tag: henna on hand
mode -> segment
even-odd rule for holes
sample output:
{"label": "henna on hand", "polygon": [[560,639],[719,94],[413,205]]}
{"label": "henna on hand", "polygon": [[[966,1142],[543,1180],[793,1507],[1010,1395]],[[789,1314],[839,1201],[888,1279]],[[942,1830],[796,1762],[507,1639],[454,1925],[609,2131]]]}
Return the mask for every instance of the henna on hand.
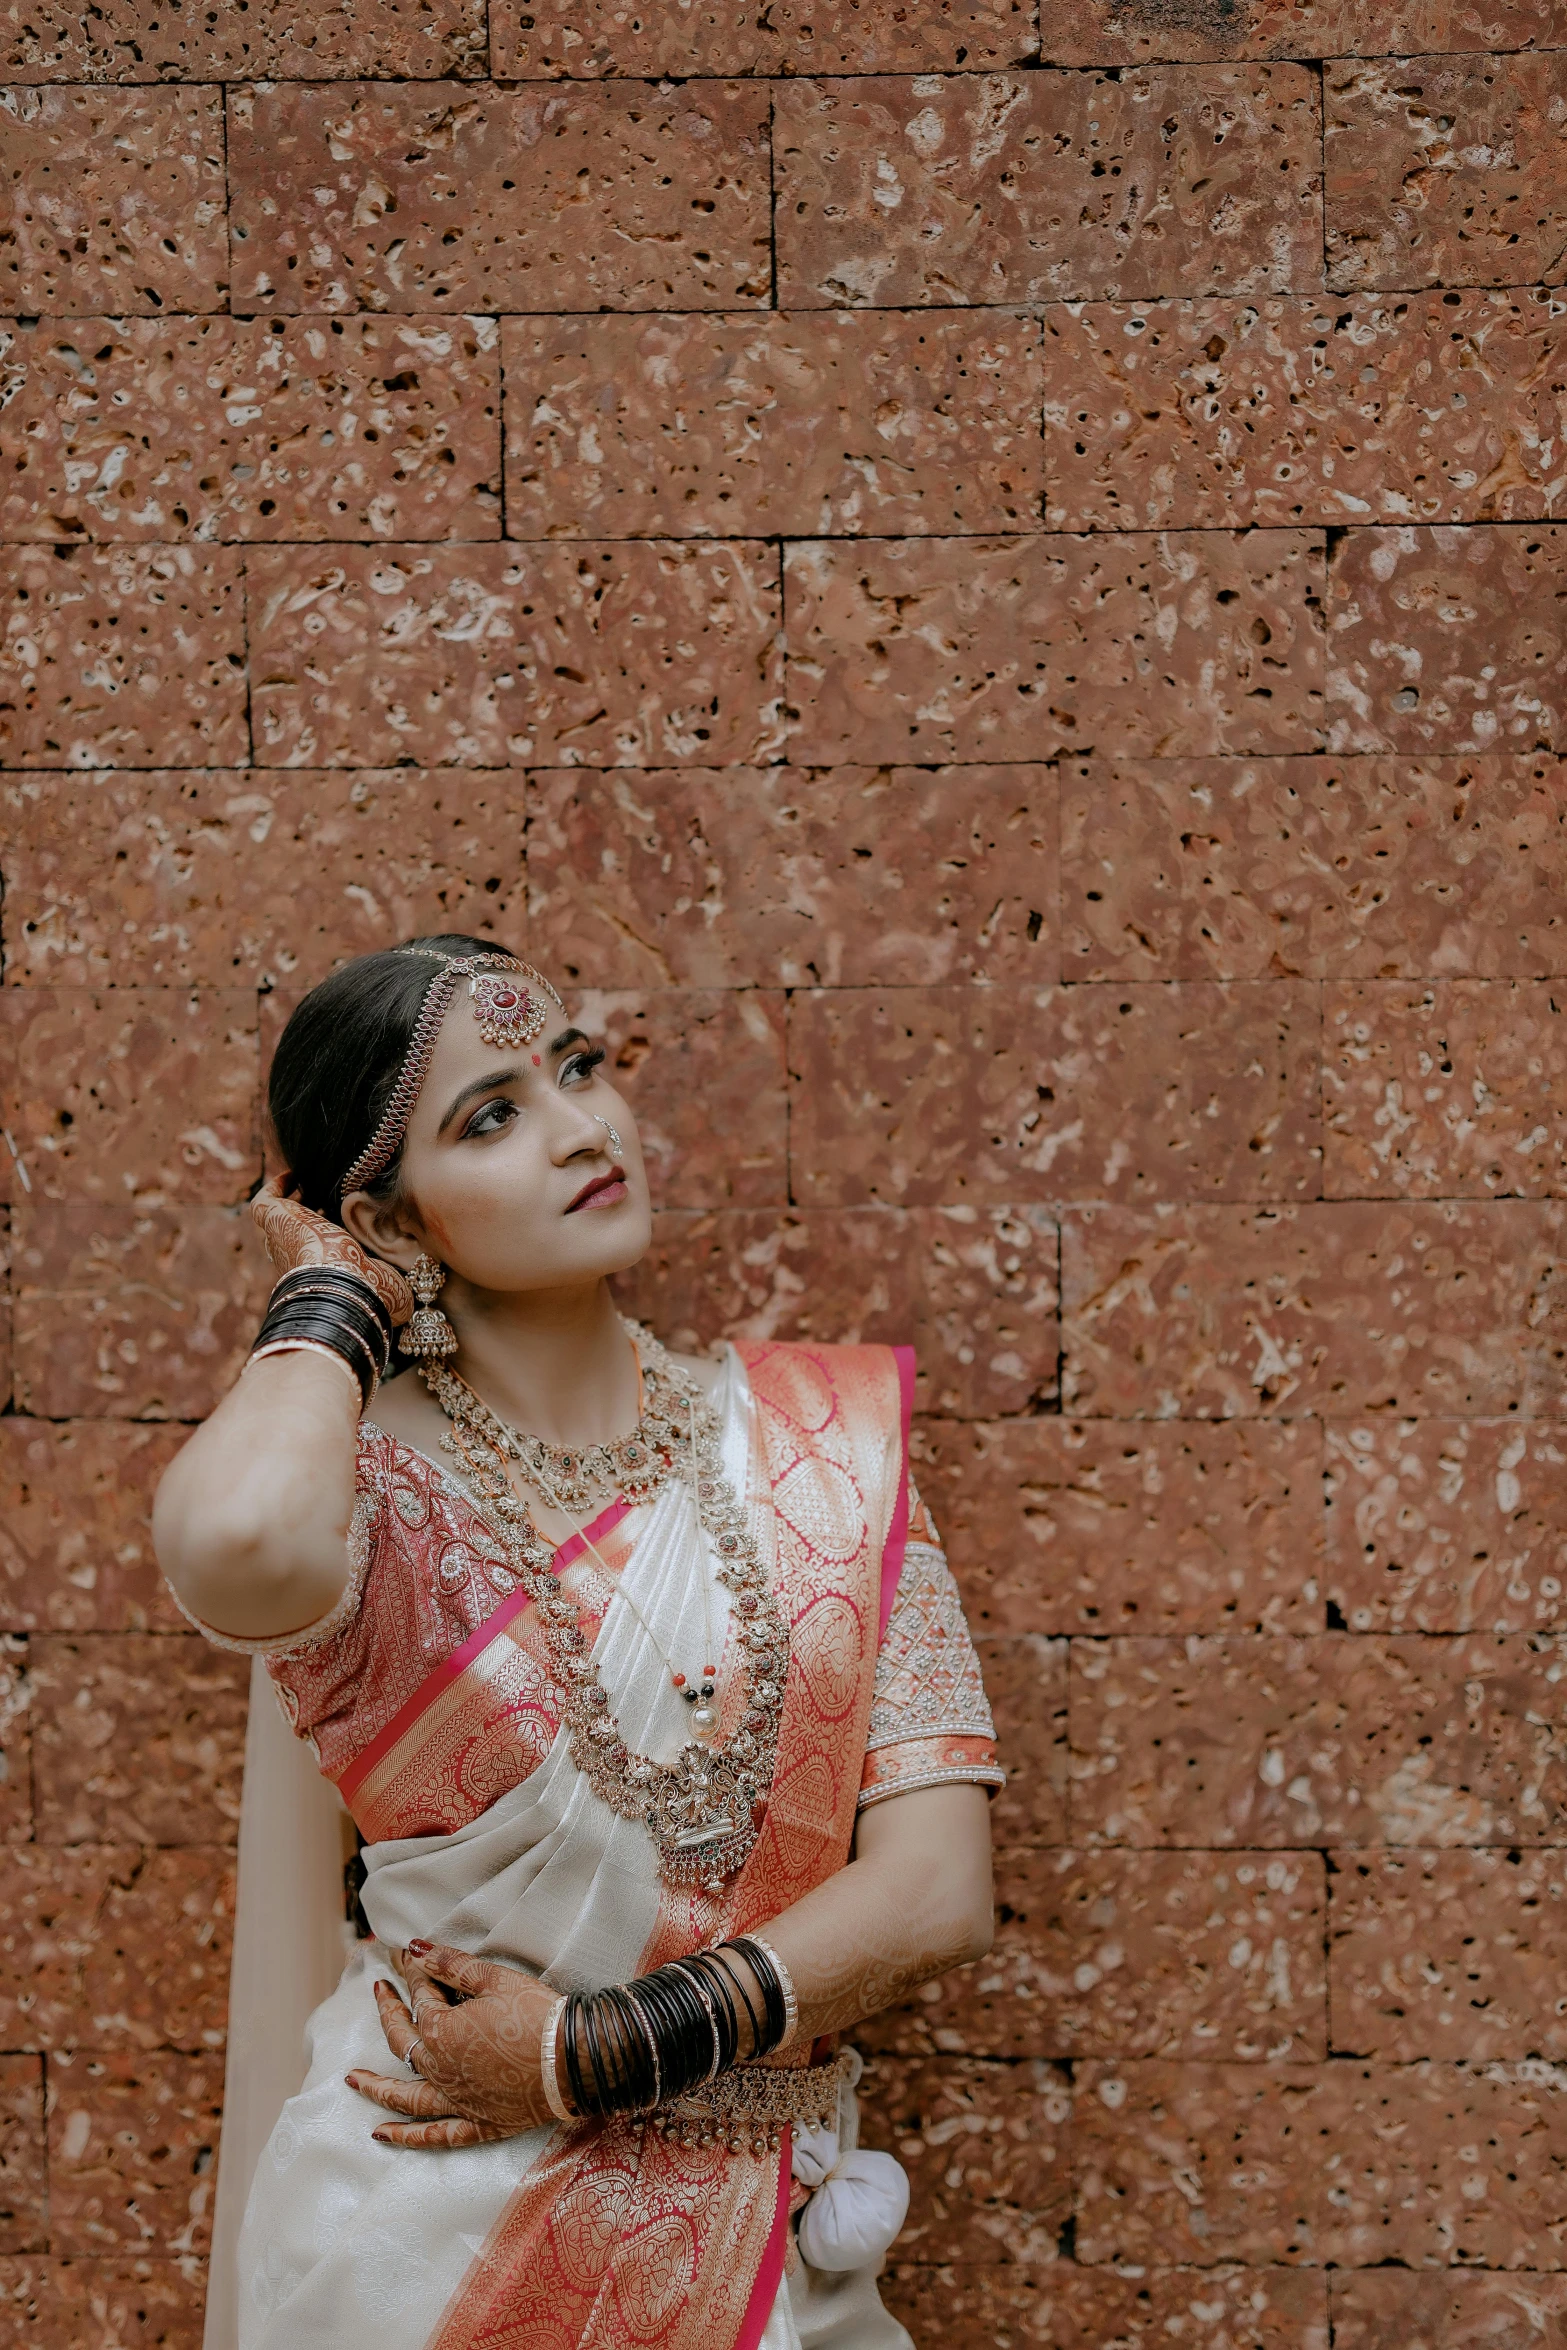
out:
{"label": "henna on hand", "polygon": [[382,2142],[420,2147],[471,2145],[516,2135],[554,2120],[544,2095],[541,2065],[541,2029],[557,1995],[536,1976],[450,1949],[415,1944],[406,1952],[403,1966],[411,2007],[381,1980],[374,1985],[378,2011],[393,2055],[416,2068],[416,2082],[360,2071],[347,2076],[350,2085],[382,2107],[408,2119],[380,2126],[373,2134]]}
{"label": "henna on hand", "polygon": [[250,1203],[251,1214],[258,1227],[272,1265],[279,1274],[309,1265],[337,1265],[357,1274],[369,1284],[386,1307],[396,1328],[407,1322],[414,1309],[414,1296],[403,1274],[391,1264],[368,1254],[346,1230],[290,1194],[291,1176],[266,1181]]}

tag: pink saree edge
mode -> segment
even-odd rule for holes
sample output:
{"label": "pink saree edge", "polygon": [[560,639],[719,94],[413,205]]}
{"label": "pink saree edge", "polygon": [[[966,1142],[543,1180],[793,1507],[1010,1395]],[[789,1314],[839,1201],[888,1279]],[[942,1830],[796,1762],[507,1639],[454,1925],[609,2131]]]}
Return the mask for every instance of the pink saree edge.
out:
{"label": "pink saree edge", "polygon": [[777,2196],[773,2222],[747,2309],[732,2350],[756,2350],[776,2299],[785,2261],[792,2176],[792,2131],[783,2131]]}
{"label": "pink saree edge", "polygon": [[[407,1702],[334,1781],[346,1804],[367,1775],[414,1725],[428,1706],[530,1603],[526,1588],[514,1590],[443,1663],[435,1668]],[[621,1499],[607,1506],[581,1533],[574,1534],[552,1555],[552,1570],[558,1575],[585,1551],[589,1541],[609,1534],[629,1513],[632,1505]]]}
{"label": "pink saree edge", "polygon": [[900,1391],[900,1474],[895,1505],[883,1551],[878,1646],[889,1622],[905,1557],[909,1525],[909,1454],[916,1360],[913,1347],[899,1346],[891,1348],[897,1367]]}

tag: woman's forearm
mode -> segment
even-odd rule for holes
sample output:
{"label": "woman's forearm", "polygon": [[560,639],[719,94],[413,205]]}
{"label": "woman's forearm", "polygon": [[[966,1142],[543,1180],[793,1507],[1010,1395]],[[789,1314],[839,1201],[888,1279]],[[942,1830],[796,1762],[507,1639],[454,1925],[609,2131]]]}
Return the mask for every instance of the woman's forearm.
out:
{"label": "woman's forearm", "polygon": [[860,1817],[855,1856],[848,1865],[771,1921],[764,1932],[790,1970],[799,2000],[801,2036],[842,2030],[900,2000],[928,1979],[982,1956],[990,1945],[993,1923],[988,1801],[983,1787],[961,1784],[920,1790],[871,1807]]}
{"label": "woman's forearm", "polygon": [[152,1537],[161,1568],[181,1599],[201,1621],[234,1636],[268,1639],[307,1626],[329,1613],[349,1575],[348,1534],[354,1502],[354,1463],[360,1401],[355,1382],[342,1364],[301,1350],[255,1361],[170,1465],[155,1499]]}

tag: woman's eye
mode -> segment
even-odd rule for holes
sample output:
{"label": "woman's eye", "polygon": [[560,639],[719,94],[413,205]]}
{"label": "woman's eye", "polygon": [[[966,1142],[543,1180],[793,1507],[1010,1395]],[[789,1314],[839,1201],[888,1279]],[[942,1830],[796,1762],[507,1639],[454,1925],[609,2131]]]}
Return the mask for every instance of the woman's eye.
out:
{"label": "woman's eye", "polygon": [[606,1054],[604,1047],[595,1047],[571,1055],[562,1067],[560,1082],[580,1083],[590,1079],[594,1072],[605,1060]]}
{"label": "woman's eye", "polygon": [[478,1111],[465,1130],[467,1137],[491,1135],[503,1130],[517,1114],[516,1105],[502,1097],[486,1104]]}

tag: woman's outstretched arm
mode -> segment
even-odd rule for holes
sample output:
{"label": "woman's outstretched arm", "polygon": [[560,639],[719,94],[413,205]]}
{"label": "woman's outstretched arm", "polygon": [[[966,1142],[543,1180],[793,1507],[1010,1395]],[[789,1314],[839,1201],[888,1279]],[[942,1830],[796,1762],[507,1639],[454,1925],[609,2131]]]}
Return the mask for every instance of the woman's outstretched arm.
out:
{"label": "woman's outstretched arm", "polygon": [[[152,1527],[158,1562],[177,1595],[201,1622],[229,1636],[266,1640],[307,1628],[330,1612],[347,1584],[360,1392],[348,1365],[316,1353],[296,1350],[249,1363],[228,1395],[170,1464],[155,1499]],[[413,1300],[393,1269],[365,1256],[346,1232],[291,1200],[272,1182],[252,1206],[278,1273],[309,1264],[339,1264],[362,1275],[382,1296],[395,1320],[405,1319]]]}

